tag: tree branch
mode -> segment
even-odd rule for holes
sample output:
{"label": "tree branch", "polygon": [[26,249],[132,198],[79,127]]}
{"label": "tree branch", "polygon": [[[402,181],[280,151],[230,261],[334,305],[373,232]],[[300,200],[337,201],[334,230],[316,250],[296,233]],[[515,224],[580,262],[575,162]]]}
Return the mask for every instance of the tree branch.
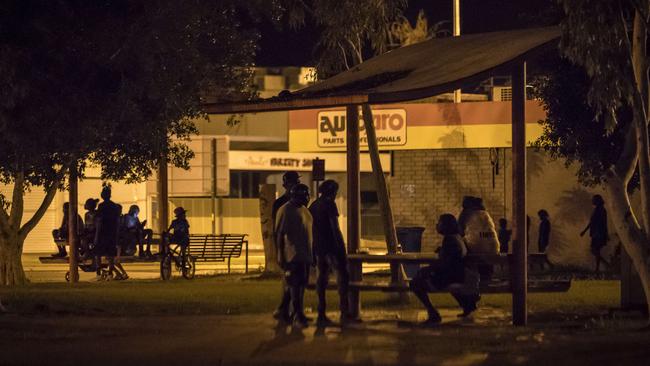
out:
{"label": "tree branch", "polygon": [[0,207],[0,233],[6,233],[10,232],[11,228],[11,227],[9,223],[9,219],[10,217],[5,210],[4,207]]}
{"label": "tree branch", "polygon": [[24,210],[24,200],[23,200],[25,180],[24,179],[24,173],[25,172],[21,171],[16,174],[14,181],[14,184],[12,198],[10,214],[9,221],[9,225],[15,230],[19,228],[21,223]]}
{"label": "tree branch", "polygon": [[21,227],[19,231],[19,236],[26,237],[29,233],[38,223],[44,215],[51,204],[56,194],[58,188],[56,182],[54,182],[47,188],[45,196],[39,207],[32,217]]}

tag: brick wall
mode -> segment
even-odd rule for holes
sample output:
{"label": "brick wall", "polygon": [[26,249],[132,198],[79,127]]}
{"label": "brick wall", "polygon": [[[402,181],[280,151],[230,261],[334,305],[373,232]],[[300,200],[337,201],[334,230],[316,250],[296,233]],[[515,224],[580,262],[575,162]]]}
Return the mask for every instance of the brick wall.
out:
{"label": "brick wall", "polygon": [[492,182],[492,168],[489,149],[447,149],[445,150],[423,150],[395,151],[393,157],[393,175],[390,180],[391,201],[397,226],[422,226],[426,228],[423,239],[423,251],[430,251],[439,245],[441,239],[435,230],[435,224],[439,215],[445,213],[452,213],[457,217],[460,212],[463,195],[470,195],[482,197],[487,208],[495,221],[504,216],[504,185],[505,169],[503,162],[504,156],[503,149],[498,152],[501,167],[499,175],[495,176],[495,187]]}

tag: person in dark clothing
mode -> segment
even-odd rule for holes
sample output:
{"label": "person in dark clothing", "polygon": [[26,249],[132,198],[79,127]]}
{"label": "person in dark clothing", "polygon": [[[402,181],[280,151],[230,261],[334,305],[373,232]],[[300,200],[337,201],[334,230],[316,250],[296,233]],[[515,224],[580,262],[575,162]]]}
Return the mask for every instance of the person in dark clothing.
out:
{"label": "person in dark clothing", "polygon": [[[428,296],[428,291],[447,289],[452,284],[462,284],[465,280],[465,272],[464,257],[467,253],[467,249],[460,235],[460,229],[455,217],[450,214],[442,214],[439,219],[436,229],[443,237],[442,245],[438,251],[439,259],[436,263],[420,269],[416,275],[410,283],[410,289],[422,303],[428,312],[428,318],[423,325],[435,325],[441,322],[440,314],[433,306]],[[480,297],[478,293],[470,294],[462,294],[458,292],[451,292],[463,309],[463,316],[467,316],[476,310],[476,304]]]}
{"label": "person in dark clothing", "polygon": [[588,224],[580,234],[581,237],[588,231],[591,238],[591,252],[596,260],[596,272],[599,272],[600,264],[602,261],[609,268],[609,263],[602,257],[601,252],[602,248],[607,245],[609,238],[607,223],[607,213],[605,207],[604,208],[605,203],[601,195],[594,195],[592,198],[592,204],[595,206]]}
{"label": "person in dark clothing", "polygon": [[[67,256],[66,246],[66,242],[69,234],[68,231],[69,224],[68,219],[69,207],[69,203],[65,202],[63,205],[63,219],[60,227],[52,231],[52,235],[58,250],[58,252],[52,255],[52,257],[59,258],[63,258]],[[82,229],[84,225],[84,223],[81,216],[77,215],[77,225],[78,233],[82,233]]]}
{"label": "person in dark clothing", "polygon": [[[98,279],[101,279],[100,265],[102,256],[107,257],[109,267],[110,279],[116,270],[114,259],[117,254],[117,247],[118,243],[120,218],[122,210],[121,205],[114,203],[111,199],[111,188],[107,185],[102,189],[101,196],[103,201],[99,205],[97,211],[96,232],[94,241],[95,247],[95,253]],[[116,277],[122,277],[123,273],[119,273]]]}
{"label": "person in dark clothing", "polygon": [[318,312],[317,325],[323,327],[333,324],[326,314],[326,290],[329,278],[329,273],[332,268],[336,269],[338,275],[337,280],[339,299],[339,306],[341,321],[344,322],[348,320],[349,316],[348,288],[349,280],[349,274],[347,266],[347,258],[345,245],[338,221],[339,212],[335,200],[339,187],[337,182],[332,180],[326,180],[319,186],[320,197],[311,204],[309,209],[313,219],[313,249],[318,270],[318,277],[316,283],[318,299]]}
{"label": "person in dark clothing", "polygon": [[189,237],[190,233],[189,231],[190,225],[186,218],[186,212],[187,212],[184,208],[179,206],[174,209],[175,219],[171,223],[167,231],[170,232],[170,243],[174,243],[179,245],[183,254],[189,244]]}
{"label": "person in dark clothing", "polygon": [[84,224],[81,237],[81,247],[82,251],[81,255],[85,258],[91,257],[92,248],[91,247],[93,243],[95,236],[96,227],[97,205],[99,201],[98,199],[88,198],[83,206],[86,211],[84,215]]}
{"label": "person in dark clothing", "polygon": [[[285,190],[284,194],[275,200],[272,207],[272,221],[275,225],[278,210],[290,200],[290,191],[295,185],[300,184],[300,177],[296,171],[289,171],[283,174],[283,186]],[[273,317],[278,320],[286,322],[290,322],[290,302],[291,296],[289,290],[289,288],[285,282],[283,276],[282,284],[281,301],[277,309],[273,312]],[[278,250],[276,242],[276,254]],[[275,233],[272,237],[276,238]]]}
{"label": "person in dark clothing", "polygon": [[303,307],[304,293],[308,280],[310,266],[313,262],[312,244],[313,240],[313,218],[306,206],[309,201],[309,188],[303,184],[296,184],[290,191],[291,199],[278,210],[275,225],[276,243],[278,250],[278,263],[285,272],[285,280],[291,296],[291,303],[293,310],[292,319],[294,327],[303,328],[307,326],[309,319],[305,316]]}
{"label": "person in dark clothing", "polygon": [[538,249],[539,253],[545,253],[550,241],[551,224],[549,220],[549,215],[547,211],[543,209],[538,211],[538,216],[540,220],[539,228],[538,233]]}
{"label": "person in dark clothing", "polygon": [[499,220],[498,238],[500,245],[500,253],[508,254],[509,250],[509,243],[511,239],[512,234],[512,230],[507,229],[508,222],[504,217]]}

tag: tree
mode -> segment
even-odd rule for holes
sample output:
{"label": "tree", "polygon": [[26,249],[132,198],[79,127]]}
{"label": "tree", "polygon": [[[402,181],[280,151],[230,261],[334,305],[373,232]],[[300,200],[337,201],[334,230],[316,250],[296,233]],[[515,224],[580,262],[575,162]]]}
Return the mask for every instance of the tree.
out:
{"label": "tree", "polygon": [[[650,4],[647,0],[612,1],[604,0],[561,0],[565,15],[562,24],[561,50],[565,56],[584,70],[583,84],[555,88],[552,83],[544,98],[549,114],[545,135],[547,150],[580,162],[582,182],[600,183],[604,189],[609,213],[619,237],[641,279],[646,299],[650,300],[650,156],[648,136],[648,58],[646,46]],[[635,171],[637,170],[641,209],[638,213],[631,206],[628,192],[634,182]],[[572,92],[576,92],[575,105],[568,103],[563,107],[558,102]],[[570,118],[576,119],[572,128]],[[586,103],[579,99],[586,96]]]}
{"label": "tree", "polygon": [[[228,99],[250,97],[251,65],[257,34],[242,24],[257,15],[250,10],[257,1],[188,1],[162,0],[147,2],[112,0],[97,2],[63,0],[49,1],[5,1],[0,7],[0,71],[3,75],[0,92],[0,182],[13,185],[12,197],[0,197],[0,285],[22,284],[26,281],[21,261],[24,240],[46,212],[58,189],[65,188],[64,175],[72,168],[81,178],[87,163],[102,167],[102,179],[138,182],[151,175],[161,157],[165,157],[175,166],[186,167],[193,154],[180,140],[187,139],[196,129],[191,119],[201,114],[201,106],[206,96]],[[26,191],[39,188],[45,191],[45,198],[32,218],[23,219],[23,197]]]}

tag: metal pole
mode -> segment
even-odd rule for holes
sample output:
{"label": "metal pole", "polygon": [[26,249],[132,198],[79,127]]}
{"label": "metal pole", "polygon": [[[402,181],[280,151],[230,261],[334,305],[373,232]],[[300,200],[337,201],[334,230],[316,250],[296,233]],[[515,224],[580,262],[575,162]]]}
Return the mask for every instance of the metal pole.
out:
{"label": "metal pole", "polygon": [[159,161],[158,174],[158,194],[159,212],[158,216],[159,218],[158,229],[161,234],[166,231],[169,223],[169,210],[168,179],[167,160],[166,156],[162,156]]}
{"label": "metal pole", "polygon": [[[346,137],[347,151],[347,188],[348,192],[347,219],[348,253],[352,254],[358,252],[360,244],[360,160],[359,137],[359,116],[358,105],[348,105],[346,111],[346,117],[347,133]],[[359,290],[351,288],[349,293],[350,313],[352,317],[359,317],[360,311],[360,303]],[[354,283],[362,280],[362,264],[359,262],[350,263],[350,280]]]}
{"label": "metal pole", "polygon": [[216,218],[217,214],[216,210],[217,188],[217,141],[214,137],[211,141],[211,149],[210,153],[211,159],[211,223],[212,235],[216,234]]}
{"label": "metal pole", "polygon": [[[460,0],[453,0],[453,36],[460,36],[461,32],[460,21]],[[461,89],[455,89],[454,92],[454,103],[460,103],[462,98]]]}
{"label": "metal pole", "polygon": [[513,229],[514,233],[512,261],[513,269],[511,276],[513,325],[523,326],[527,325],[527,254],[526,193],[526,137],[525,114],[526,88],[526,64],[523,62],[514,66],[512,74],[512,168],[513,190],[512,194],[513,214]]}
{"label": "metal pole", "polygon": [[76,163],[70,168],[69,175],[69,196],[68,219],[68,234],[69,256],[69,279],[70,283],[77,283],[79,278],[78,267],[78,253],[77,249],[79,240],[78,235],[79,230],[77,218],[78,214],[78,179],[76,167]]}

